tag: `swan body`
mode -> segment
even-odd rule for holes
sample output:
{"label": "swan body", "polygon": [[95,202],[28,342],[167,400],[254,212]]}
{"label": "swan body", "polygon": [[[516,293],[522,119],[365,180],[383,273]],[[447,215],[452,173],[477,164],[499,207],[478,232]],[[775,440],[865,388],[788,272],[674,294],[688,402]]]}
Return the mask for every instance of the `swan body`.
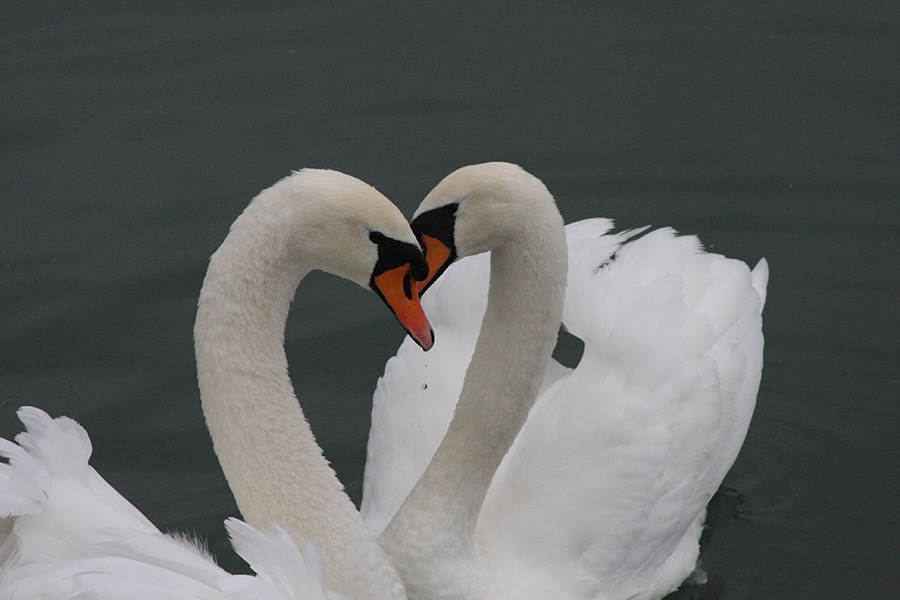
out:
{"label": "swan body", "polygon": [[[290,303],[301,279],[313,268],[333,273],[375,290],[422,348],[431,347],[431,330],[419,303],[414,278],[423,278],[428,268],[409,226],[399,210],[371,186],[339,172],[308,169],[294,173],[259,194],[233,224],[226,239],[212,257],[200,294],[194,332],[201,402],[216,453],[243,516],[249,525],[263,531],[278,526],[298,545],[289,544],[279,532],[270,538],[234,521],[229,525],[237,550],[250,561],[262,580],[292,582],[294,568],[303,562],[296,548],[312,542],[321,551],[327,576],[326,587],[351,600],[405,598],[404,588],[393,566],[363,522],[316,443],[290,382],[283,345],[284,328]],[[37,469],[41,466],[28,456],[75,463],[69,469],[43,470],[27,495],[20,494],[11,476],[0,506],[0,517],[10,516],[0,534],[0,570],[21,574],[33,564],[70,569],[65,558],[79,559],[75,569],[91,570],[100,562],[124,557],[137,563],[134,568],[106,578],[110,586],[131,584],[130,574],[160,568],[212,581],[207,562],[189,550],[172,550],[174,541],[165,537],[86,465],[90,447],[84,432],[71,421],[51,421],[69,434],[53,434],[49,448],[27,441],[39,435],[31,431],[22,438],[25,455],[8,442],[4,446],[14,462]],[[22,415],[30,429],[50,427],[46,418],[27,411]],[[99,587],[94,591],[98,597],[110,597]],[[234,597],[258,597],[244,591]],[[237,590],[241,585],[228,583],[228,590]],[[55,442],[70,448],[56,451]],[[5,470],[23,470],[15,463]],[[195,586],[187,580],[186,595]],[[301,568],[296,577],[308,579]],[[47,523],[43,529],[29,525]]]}
{"label": "swan body", "polygon": [[[500,291],[496,271],[505,267],[526,286],[547,289],[536,270],[498,263],[493,255],[508,242],[505,233],[475,248],[494,252],[456,261],[423,297],[423,305],[435,329],[437,342],[427,356],[406,341],[388,365],[375,393],[361,513],[393,558],[412,598],[440,598],[452,579],[460,598],[658,599],[677,588],[696,568],[706,503],[717,489],[741,447],[754,408],[762,364],[761,313],[768,273],[764,260],[751,272],[744,263],[704,252],[696,239],[665,230],[613,233],[610,221],[594,218],[565,227],[568,272],[561,314],[565,327],[585,343],[583,357],[573,370],[550,360],[545,370],[518,371],[531,379],[536,393],[517,405],[524,424],[490,478],[481,504],[474,498],[475,523],[431,510],[436,495],[469,492],[452,479],[472,472],[458,451],[449,452],[446,442],[469,408],[462,401],[473,387],[494,386],[518,374],[496,362],[499,356],[522,353],[521,328],[536,330],[527,320],[489,333],[503,343],[481,355],[492,305],[507,316],[523,310],[520,291]],[[503,219],[511,206],[541,187],[530,175],[511,165],[496,163],[463,168],[447,178],[428,195],[417,215],[459,203],[453,231],[459,256],[470,254],[469,227],[487,239]],[[439,555],[446,538],[466,540],[467,563],[454,574],[445,571]],[[469,434],[497,440],[507,433],[495,428],[509,427],[488,415]],[[435,460],[457,466],[457,474],[428,475]],[[477,222],[463,218],[473,202],[494,205],[479,211]],[[404,524],[417,519],[431,524],[422,537]],[[544,340],[530,351],[550,359]],[[417,230],[415,218],[412,227],[427,244],[428,230]]]}
{"label": "swan body", "polygon": [[233,575],[219,568],[205,550],[187,540],[164,535],[87,464],[92,449],[88,435],[80,425],[65,416],[53,419],[39,409],[25,406],[17,411],[27,430],[16,437],[18,444],[0,438],[0,454],[10,462],[0,464],[0,509],[6,514],[0,521],[0,600],[114,598],[122,600],[152,597],[174,600],[234,600],[254,598],[270,600],[339,600],[338,594],[326,591],[323,559],[313,545],[308,543],[303,556],[289,536],[278,528],[265,534],[237,519],[225,521],[235,549],[257,572],[257,576]]}

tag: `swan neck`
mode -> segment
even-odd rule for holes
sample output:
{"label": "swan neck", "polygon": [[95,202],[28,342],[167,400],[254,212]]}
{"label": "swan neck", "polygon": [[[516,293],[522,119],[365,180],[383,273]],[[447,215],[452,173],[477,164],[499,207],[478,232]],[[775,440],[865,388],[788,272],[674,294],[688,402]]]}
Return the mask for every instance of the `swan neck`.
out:
{"label": "swan neck", "polygon": [[260,211],[247,210],[237,221],[220,249],[213,255],[200,295],[195,331],[195,347],[202,408],[219,462],[245,521],[266,531],[274,523],[288,532],[301,549],[309,540],[316,544],[325,558],[328,587],[350,598],[405,598],[398,576],[368,530],[318,446],[293,390],[283,345],[285,325],[293,294],[310,267],[296,256],[283,232],[258,218]]}
{"label": "swan neck", "polygon": [[[567,266],[567,254],[562,220],[554,205],[533,235],[514,238],[492,251],[490,283],[486,312],[450,427],[426,470],[378,541],[391,553],[412,598],[424,595],[435,586],[431,572],[481,573],[475,541],[475,526],[485,497],[499,465],[525,421],[537,395],[558,334],[564,298]],[[459,597],[478,597],[477,583],[471,589],[459,591]]]}
{"label": "swan neck", "polygon": [[454,415],[442,444],[433,460],[437,479],[465,493],[440,493],[452,502],[447,508],[471,540],[484,498],[500,463],[524,424],[535,400],[555,343],[561,318],[567,264],[564,244],[556,249],[532,243],[509,243],[492,251],[490,284],[487,307],[478,338]]}

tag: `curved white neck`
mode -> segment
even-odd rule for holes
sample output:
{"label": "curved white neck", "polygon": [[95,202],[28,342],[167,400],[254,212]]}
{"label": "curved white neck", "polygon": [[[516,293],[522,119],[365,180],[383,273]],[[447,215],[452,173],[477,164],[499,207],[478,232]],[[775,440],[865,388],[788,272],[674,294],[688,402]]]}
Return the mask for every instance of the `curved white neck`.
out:
{"label": "curved white neck", "polygon": [[355,600],[405,597],[402,585],[384,552],[379,548],[319,448],[295,396],[288,373],[283,344],[285,322],[296,287],[310,268],[289,257],[285,239],[259,216],[252,204],[235,224],[222,246],[213,256],[200,295],[195,331],[195,345],[202,406],[218,458],[243,517],[252,525],[266,530],[272,522],[285,529],[301,548],[308,541],[313,541],[324,554],[329,588]]}
{"label": "curved white neck", "polygon": [[435,589],[447,591],[446,597],[477,597],[479,590],[465,587],[477,585],[479,567],[474,532],[479,512],[496,470],[525,421],[536,397],[557,337],[563,307],[567,267],[567,257],[563,223],[553,206],[547,229],[512,240],[492,251],[488,304],[457,407],[445,437],[423,475],[379,539],[403,577],[410,598],[433,596]]}

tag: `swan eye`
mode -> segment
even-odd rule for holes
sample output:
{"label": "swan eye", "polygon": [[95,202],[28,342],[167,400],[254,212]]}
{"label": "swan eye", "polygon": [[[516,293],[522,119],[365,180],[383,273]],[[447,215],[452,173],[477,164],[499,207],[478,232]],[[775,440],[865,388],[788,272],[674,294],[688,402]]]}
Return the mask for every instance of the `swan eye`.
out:
{"label": "swan eye", "polygon": [[385,240],[385,235],[376,231],[370,232],[369,238],[374,244],[379,244]]}
{"label": "swan eye", "polygon": [[452,203],[454,204],[449,204],[444,207],[444,211],[451,216],[455,216],[457,212],[459,207],[459,203]]}

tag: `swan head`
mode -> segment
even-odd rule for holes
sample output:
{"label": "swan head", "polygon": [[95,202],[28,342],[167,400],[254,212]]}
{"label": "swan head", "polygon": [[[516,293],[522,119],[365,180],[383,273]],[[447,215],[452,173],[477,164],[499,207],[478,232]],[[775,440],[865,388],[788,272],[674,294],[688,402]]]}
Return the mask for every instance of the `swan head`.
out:
{"label": "swan head", "polygon": [[416,281],[427,277],[428,268],[419,245],[406,220],[397,207],[373,187],[354,177],[333,170],[303,169],[283,179],[258,195],[232,229],[233,235],[243,219],[261,226],[246,225],[247,233],[257,231],[269,241],[260,243],[270,247],[289,264],[301,265],[308,270],[316,269],[342,277],[374,291],[386,304],[412,338],[427,351],[433,343],[433,333],[420,305]]}
{"label": "swan head", "polygon": [[411,228],[424,249],[429,268],[428,276],[419,281],[420,294],[456,259],[493,250],[517,238],[534,235],[533,221],[542,218],[559,219],[553,198],[543,183],[517,165],[503,162],[491,162],[463,167],[446,176],[423,200],[413,217]]}

